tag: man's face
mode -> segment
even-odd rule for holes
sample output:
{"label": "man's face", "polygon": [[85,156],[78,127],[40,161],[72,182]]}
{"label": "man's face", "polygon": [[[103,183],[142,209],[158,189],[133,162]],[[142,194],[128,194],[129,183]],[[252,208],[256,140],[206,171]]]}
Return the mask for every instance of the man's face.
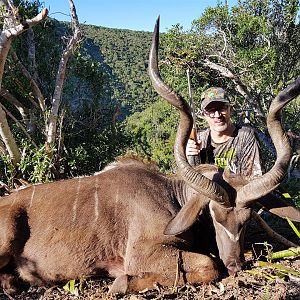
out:
{"label": "man's face", "polygon": [[219,132],[227,131],[226,130],[231,122],[230,115],[231,117],[231,109],[230,105],[225,104],[222,102],[211,102],[203,111],[203,115],[205,119],[208,123],[210,129]]}

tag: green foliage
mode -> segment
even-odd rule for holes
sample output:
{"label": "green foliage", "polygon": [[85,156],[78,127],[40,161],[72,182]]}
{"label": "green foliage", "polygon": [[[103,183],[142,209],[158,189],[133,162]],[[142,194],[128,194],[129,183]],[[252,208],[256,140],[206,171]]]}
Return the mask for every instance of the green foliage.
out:
{"label": "green foliage", "polygon": [[[53,157],[49,158],[43,146],[36,150],[28,138],[19,170],[15,170],[11,176],[20,176],[32,182],[48,181],[54,178],[74,176],[92,173],[113,159],[114,155],[122,153],[120,148],[124,141],[121,137],[118,142],[113,142],[119,124],[113,124],[113,116],[118,105],[117,101],[111,99],[112,92],[109,85],[108,76],[101,68],[101,63],[91,55],[88,42],[84,42],[69,61],[63,93],[59,119],[58,137]],[[44,113],[32,103],[37,102],[32,91],[31,86],[10,57],[7,62],[7,70],[3,84],[26,109],[30,110],[34,130],[29,133],[35,144],[43,145],[45,141],[45,126],[55,86],[56,74],[63,49],[70,34],[70,24],[58,22],[52,19],[48,19],[43,23],[33,28],[33,35],[35,46],[35,56],[37,64],[37,70],[33,69],[32,59],[29,55],[29,44],[32,38],[27,31],[14,41],[13,47],[20,59],[31,75],[35,77],[40,89],[46,100],[47,109]],[[23,132],[14,126],[14,135],[19,145],[22,145],[22,141],[25,137]],[[30,14],[31,7],[40,3],[31,1],[22,3],[22,9]],[[1,100],[10,110],[18,118],[19,113],[14,106],[4,100]],[[3,161],[3,165],[8,169],[7,161]]]}
{"label": "green foliage", "polygon": [[285,129],[287,130],[291,130],[292,132],[299,133],[300,131],[300,113],[299,109],[300,105],[300,97],[296,98],[298,99],[292,101],[287,107],[288,108],[284,110],[283,115],[283,121],[285,125]]}
{"label": "green foliage", "polygon": [[68,152],[65,158],[65,173],[70,176],[87,175],[99,171],[108,163],[112,161],[115,157],[123,154],[127,145],[128,141],[125,135],[124,135],[122,127],[118,127],[114,128],[108,128],[97,131],[91,130],[84,130],[84,136],[79,133],[76,137],[69,141],[66,138],[66,144]]}
{"label": "green foliage", "polygon": [[[284,250],[272,253],[271,259],[273,260],[285,258],[292,257],[296,258],[300,253],[300,247],[296,247],[298,248],[291,248]],[[295,270],[289,269],[288,268],[289,273],[294,275],[295,276],[300,277],[300,273]]]}
{"label": "green foliage", "polygon": [[73,295],[78,296],[83,290],[83,286],[86,280],[84,279],[80,279],[78,282],[74,279],[69,281],[63,286],[63,289]]}
{"label": "green foliage", "polygon": [[293,223],[288,217],[287,220],[290,226],[293,230],[299,239],[300,239],[300,232],[299,231]]}
{"label": "green foliage", "polygon": [[22,19],[28,19],[32,18],[38,14],[38,10],[41,5],[40,1],[38,0],[13,0],[12,2],[14,6],[18,8],[18,13]]}
{"label": "green foliage", "polygon": [[[35,56],[39,86],[45,98],[50,100],[53,94],[55,83],[55,78],[63,48],[66,42],[66,38],[62,38],[69,35],[69,28],[64,23],[60,23],[53,19],[47,19],[46,21],[33,27],[34,41],[30,41],[30,31],[26,31],[16,39],[14,39],[12,47],[14,49],[21,61],[31,74],[34,75],[33,63],[29,54],[28,43],[35,42]],[[8,90],[13,91],[16,98],[28,108],[32,107],[31,101],[33,97],[31,87],[28,83],[28,81],[22,74],[9,55],[7,63],[9,67],[6,71],[3,84]]]}
{"label": "green foliage", "polygon": [[156,162],[162,171],[167,172],[174,171],[175,165],[173,152],[173,148],[178,120],[178,112],[173,108],[164,100],[158,100],[146,109],[145,111],[136,113],[127,118],[125,129],[128,135],[130,135],[131,141],[131,145],[130,149],[149,160]]}
{"label": "green foliage", "polygon": [[13,185],[13,181],[15,173],[15,168],[10,159],[9,155],[5,154],[1,154],[0,157],[0,181],[7,184],[8,186],[12,187]]}
{"label": "green foliage", "polygon": [[[37,151],[28,140],[26,147],[21,143],[25,135],[14,129],[20,147],[25,149],[20,167],[26,178],[36,182],[52,180],[54,175],[49,173],[54,165],[63,177],[90,174],[101,169],[106,164],[129,149],[156,162],[162,171],[172,172],[175,167],[173,148],[178,119],[178,112],[162,100],[157,100],[157,95],[151,86],[147,70],[148,66],[148,54],[151,41],[151,33],[82,25],[85,38],[69,63],[62,101],[59,132],[55,153],[51,159],[43,157],[45,150],[41,145]],[[250,110],[250,119],[253,125],[266,133],[265,116],[271,100],[291,79],[299,74],[300,42],[299,22],[297,16],[300,1],[292,0],[251,0],[241,1],[230,9],[226,4],[207,8],[201,17],[193,22],[191,31],[184,32],[180,25],[176,25],[165,34],[161,34],[160,55],[160,66],[162,77],[173,89],[188,99],[186,69],[190,67],[193,93],[197,110],[199,112],[200,96],[203,90],[212,85],[225,87],[235,108],[237,121],[245,108]],[[47,102],[48,109],[53,94],[56,74],[62,51],[70,34],[70,24],[50,19],[33,28],[36,51],[38,82]],[[31,87],[9,56],[3,84],[30,111],[36,130],[29,133],[35,144],[43,145],[46,113],[42,113],[32,104],[33,96]],[[248,89],[254,101],[264,114],[260,116],[255,113],[252,106],[237,92],[235,83],[218,72],[209,68],[204,62],[208,58],[213,62],[226,67],[239,77]],[[13,42],[14,49],[29,72],[33,72],[32,63],[28,54],[29,33],[25,33]],[[298,133],[300,129],[299,114],[299,99],[289,105],[284,111],[284,123],[286,128]],[[18,1],[20,14],[26,17],[32,17],[40,7],[40,1]],[[3,181],[9,181],[16,173],[6,156],[0,159],[0,170]],[[3,101],[8,108],[20,119],[15,107]],[[199,117],[198,128],[205,126]],[[298,200],[299,196],[296,190],[292,195]]]}
{"label": "green foliage", "polygon": [[0,180],[5,183],[11,188],[14,188],[14,180],[20,178],[25,179],[33,183],[39,183],[48,182],[54,180],[53,170],[52,169],[54,165],[54,159],[48,156],[43,145],[38,148],[33,147],[27,140],[21,140],[22,148],[22,155],[21,160],[17,166],[17,169],[13,166],[10,159],[8,155],[2,154],[0,156]]}
{"label": "green foliage", "polygon": [[[179,68],[185,68],[188,64],[192,69],[192,78],[195,95],[200,95],[201,91],[210,86],[222,86],[227,90],[232,102],[240,110],[249,109],[252,124],[265,131],[265,116],[270,103],[273,98],[281,89],[287,85],[289,80],[296,77],[299,73],[299,29],[299,21],[297,24],[297,13],[299,9],[299,1],[292,0],[288,1],[273,0],[269,1],[252,1],[241,1],[231,9],[226,5],[219,4],[216,8],[208,7],[201,17],[193,22],[193,28],[189,33],[180,32],[178,26],[168,33],[168,43],[173,46],[165,48],[165,61],[172,62],[165,65],[165,73],[172,75]],[[256,114],[248,100],[237,93],[235,78],[228,78],[219,72],[208,67],[205,63],[207,59],[216,64],[231,71],[247,88],[254,102],[261,111],[262,115]],[[194,47],[190,47],[193,40]]]}
{"label": "green foliage", "polygon": [[48,156],[44,146],[40,146],[38,149],[34,148],[30,145],[25,142],[24,143],[22,154],[22,159],[18,165],[18,169],[22,172],[24,178],[28,179],[32,183],[38,183],[49,182],[53,180],[54,178],[53,174],[52,169],[54,165],[53,159]]}
{"label": "green foliage", "polygon": [[287,180],[281,184],[279,188],[282,194],[283,193],[288,193],[295,204],[297,208],[298,207],[300,210],[300,179],[294,178],[290,178],[292,179]]}
{"label": "green foliage", "polygon": [[74,111],[83,111],[88,107],[98,107],[102,105],[105,110],[109,110],[115,102],[110,99],[111,95],[111,92],[108,85],[108,77],[101,68],[100,62],[92,58],[85,47],[81,47],[70,60],[70,65],[68,69],[68,75],[69,75],[64,88],[64,104],[69,107]]}
{"label": "green foliage", "polygon": [[[286,266],[275,263],[266,262],[262,261],[258,261],[260,267],[267,267],[272,268],[271,272],[269,272],[267,273],[269,277],[267,277],[271,280],[275,280],[279,278],[283,278],[283,277],[288,275],[292,275],[296,277],[300,277],[300,273],[296,270],[286,267]],[[299,254],[299,252],[300,248],[291,248],[297,250],[297,254]],[[272,272],[275,274],[274,276],[272,273]]]}
{"label": "green foliage", "polygon": [[142,32],[118,29],[114,29],[92,26],[83,26],[84,35],[86,36],[90,54],[100,62],[102,68],[111,79],[110,83],[112,91],[112,100],[117,100],[124,107],[122,110],[123,118],[136,111],[140,111],[147,107],[152,101],[155,94],[151,86],[147,71],[148,63],[148,53],[152,35],[148,32]]}

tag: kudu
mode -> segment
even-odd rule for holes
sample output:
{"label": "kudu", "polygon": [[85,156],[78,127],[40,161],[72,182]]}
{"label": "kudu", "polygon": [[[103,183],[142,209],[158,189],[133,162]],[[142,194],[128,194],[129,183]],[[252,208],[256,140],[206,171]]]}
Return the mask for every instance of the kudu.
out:
{"label": "kudu", "polygon": [[218,267],[209,256],[204,254],[208,244],[201,245],[202,239],[197,234],[207,235],[208,227],[201,227],[201,211],[208,209],[211,215],[220,257],[231,274],[240,269],[240,243],[245,223],[250,219],[252,203],[278,186],[287,170],[291,153],[287,138],[280,124],[280,112],[283,107],[300,93],[300,77],[276,97],[271,106],[268,118],[268,127],[278,153],[274,167],[260,178],[245,185],[236,190],[212,167],[201,167],[197,171],[188,164],[185,154],[185,148],[192,125],[192,119],[189,107],[182,97],[173,92],[161,79],[158,68],[158,58],[159,18],[154,31],[149,58],[149,73],[154,87],[160,95],[179,110],[180,118],[174,150],[179,172],[178,177],[169,177],[152,170],[142,163],[129,159],[114,163],[96,175],[31,186],[1,198],[0,205],[0,264],[2,285],[8,287],[13,275],[4,272],[13,268],[17,271],[18,276],[32,285],[59,282],[99,273],[103,273],[116,278],[111,288],[111,292],[119,292],[136,291],[152,287],[155,282],[165,285],[181,284],[185,282],[195,283],[210,282],[218,277]]}

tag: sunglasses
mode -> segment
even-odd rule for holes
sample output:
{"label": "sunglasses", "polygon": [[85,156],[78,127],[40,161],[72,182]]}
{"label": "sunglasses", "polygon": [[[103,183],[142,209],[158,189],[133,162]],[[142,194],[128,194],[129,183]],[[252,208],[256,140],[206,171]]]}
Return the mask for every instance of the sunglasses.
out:
{"label": "sunglasses", "polygon": [[211,117],[211,118],[215,117],[215,113],[218,112],[220,116],[221,114],[223,115],[227,113],[228,111],[229,106],[227,105],[222,105],[224,106],[209,108],[211,109],[204,109],[203,112],[204,115],[207,116]]}

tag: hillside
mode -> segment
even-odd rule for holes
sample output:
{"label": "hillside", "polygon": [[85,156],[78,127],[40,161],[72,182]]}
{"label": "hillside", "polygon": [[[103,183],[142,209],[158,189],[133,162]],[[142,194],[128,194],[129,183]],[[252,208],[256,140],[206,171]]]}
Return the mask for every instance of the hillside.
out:
{"label": "hillside", "polygon": [[88,25],[84,25],[82,28],[85,39],[84,47],[92,58],[101,63],[101,68],[109,77],[110,87],[112,90],[112,100],[114,100],[122,105],[122,112],[123,116],[133,112],[143,110],[149,104],[153,102],[153,99],[156,95],[151,87],[147,71],[148,54],[151,41],[151,32],[146,32],[117,29],[113,29]]}

